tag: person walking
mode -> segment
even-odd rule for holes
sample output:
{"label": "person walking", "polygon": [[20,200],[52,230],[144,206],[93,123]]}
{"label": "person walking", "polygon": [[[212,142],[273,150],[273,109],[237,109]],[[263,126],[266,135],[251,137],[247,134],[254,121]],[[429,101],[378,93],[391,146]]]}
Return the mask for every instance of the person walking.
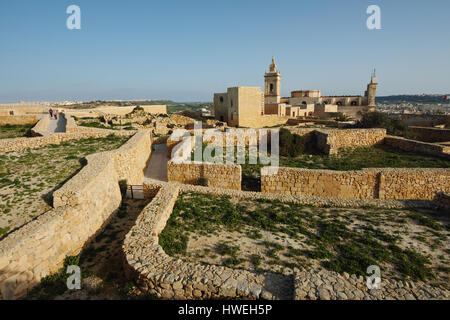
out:
{"label": "person walking", "polygon": [[53,110],[50,108],[49,110],[50,118],[54,117],[53,116]]}
{"label": "person walking", "polygon": [[57,110],[56,112],[55,110],[54,115],[55,120],[57,120]]}

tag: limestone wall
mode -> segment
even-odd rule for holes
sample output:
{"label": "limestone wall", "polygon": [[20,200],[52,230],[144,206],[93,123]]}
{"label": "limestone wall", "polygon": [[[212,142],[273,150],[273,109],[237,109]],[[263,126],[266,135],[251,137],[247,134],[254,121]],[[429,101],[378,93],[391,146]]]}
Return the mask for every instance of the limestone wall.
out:
{"label": "limestone wall", "polygon": [[102,131],[91,132],[69,133],[58,133],[50,135],[43,137],[42,136],[29,138],[24,137],[22,138],[0,139],[0,153],[3,152],[19,151],[30,148],[30,149],[37,148],[47,145],[52,144],[59,144],[65,141],[74,140],[93,137],[96,138],[105,137],[112,134],[123,136],[129,136],[134,134],[136,132],[109,130],[100,130]]}
{"label": "limestone wall", "polygon": [[268,168],[262,168],[261,173],[261,191],[267,193],[273,193],[290,194],[296,196],[310,196],[352,199],[373,199],[377,198],[377,171],[372,170],[352,171],[314,170],[307,169],[289,168],[279,167],[277,174],[268,174]]}
{"label": "limestone wall", "polygon": [[424,142],[413,140],[403,138],[394,136],[386,136],[384,143],[390,146],[404,151],[425,154],[443,157],[450,158],[450,146],[445,146],[437,144]]}
{"label": "limestone wall", "polygon": [[35,115],[23,116],[11,116],[5,115],[7,116],[1,116],[0,114],[0,126],[7,125],[7,124],[14,125],[33,124],[38,122],[39,121],[39,117]]}
{"label": "limestone wall", "polygon": [[350,199],[424,199],[429,200],[433,199],[435,192],[443,191],[450,192],[450,169],[395,169],[391,168],[375,169],[367,169],[355,171],[314,170],[295,168],[279,168],[275,174],[266,167],[261,169],[261,191],[267,193],[289,194],[296,196],[311,196]]}
{"label": "limestone wall", "polygon": [[142,182],[144,169],[151,152],[151,139],[149,131],[140,131],[119,149],[112,151],[87,156],[87,165],[61,188],[54,193],[54,208],[12,233],[0,242],[0,299],[10,299],[19,297],[23,295],[34,286],[40,282],[41,278],[55,272],[61,267],[66,256],[75,255],[79,253],[85,243],[101,229],[115,210],[121,205],[121,195],[119,184],[119,180],[127,180],[136,183]]}
{"label": "limestone wall", "polygon": [[336,130],[317,130],[315,131],[317,146],[320,150],[327,154],[334,154],[338,153],[339,149],[342,148],[364,146],[370,146],[383,143],[386,133],[386,129],[356,129]]}
{"label": "limestone wall", "polygon": [[48,127],[50,119],[49,116],[46,115],[42,117],[31,130],[32,137],[33,136],[49,136]]}
{"label": "limestone wall", "polygon": [[229,189],[241,190],[242,169],[240,165],[232,164],[218,164],[201,162],[181,163],[175,163],[174,161],[170,160],[167,165],[168,181],[174,181],[186,184],[198,184],[200,178],[206,179],[207,186]]}
{"label": "limestone wall", "polygon": [[147,206],[139,216],[135,225],[125,237],[123,248],[125,256],[125,268],[130,279],[137,279],[138,286],[145,292],[152,293],[163,299],[196,299],[229,298],[237,297],[258,299],[259,298],[272,299],[274,296],[265,287],[267,275],[254,273],[249,271],[211,265],[204,265],[188,262],[168,256],[159,244],[158,234],[163,230],[170,215],[179,193],[179,186],[173,183],[169,183],[163,186],[151,203]]}
{"label": "limestone wall", "polygon": [[271,127],[280,125],[288,123],[289,117],[285,116],[271,115],[254,115],[246,118],[245,121],[240,120],[239,125],[242,127],[256,128]]}
{"label": "limestone wall", "polygon": [[420,127],[410,126],[408,131],[412,139],[421,141],[426,142],[434,143],[435,142],[446,142],[450,141],[450,129],[443,129],[428,127]]}
{"label": "limestone wall", "polygon": [[[397,295],[399,283],[393,280],[383,286],[383,290],[367,290],[365,278],[354,275],[341,274],[324,270],[311,270],[287,269],[282,274],[260,273],[214,265],[208,265],[186,261],[168,256],[159,244],[159,234],[165,227],[180,192],[195,192],[220,196],[232,196],[244,199],[264,199],[316,205],[361,207],[373,204],[382,208],[395,208],[414,207],[417,203],[394,200],[348,200],[309,198],[212,188],[151,181],[144,184],[144,189],[159,190],[152,202],[146,206],[137,219],[136,223],[126,236],[122,247],[125,258],[124,265],[127,277],[131,280],[135,280],[142,291],[152,294],[156,294],[158,298],[167,299],[230,299],[234,298],[255,299],[277,299],[280,292],[275,279],[283,278],[283,282],[291,284],[294,289],[291,299],[326,299],[375,299],[379,298],[404,299],[409,290]],[[435,297],[445,299],[449,292],[440,288],[436,293],[418,295],[417,299],[429,299]],[[430,287],[424,283],[405,284],[400,285],[406,288],[419,288],[429,293]]]}
{"label": "limestone wall", "polygon": [[450,169],[428,169],[424,168],[404,169],[385,168],[380,171],[379,194],[379,199],[425,199],[432,200],[435,196],[436,192],[450,192]]}

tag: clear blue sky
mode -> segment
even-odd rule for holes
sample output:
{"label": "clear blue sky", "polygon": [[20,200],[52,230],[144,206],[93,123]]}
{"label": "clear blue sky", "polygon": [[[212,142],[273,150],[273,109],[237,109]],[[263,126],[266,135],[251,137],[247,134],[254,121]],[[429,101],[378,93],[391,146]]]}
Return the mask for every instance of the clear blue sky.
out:
{"label": "clear blue sky", "polygon": [[[306,1],[262,0],[187,0],[173,1],[131,0],[127,1],[105,0],[1,0],[0,5],[0,102],[30,101],[39,100],[155,99],[164,98],[180,101],[210,101],[214,92],[221,92],[232,86],[263,86],[265,71],[274,55],[282,75],[282,93],[286,96],[294,89],[321,89],[324,94],[363,94],[372,68],[376,67],[380,82],[378,95],[428,93],[450,93],[450,0],[415,1],[409,0],[310,0]],[[382,11],[382,30],[369,31],[366,27],[366,9],[369,4],[378,4]],[[73,3],[81,7],[82,30],[68,30],[66,26],[66,8]]]}

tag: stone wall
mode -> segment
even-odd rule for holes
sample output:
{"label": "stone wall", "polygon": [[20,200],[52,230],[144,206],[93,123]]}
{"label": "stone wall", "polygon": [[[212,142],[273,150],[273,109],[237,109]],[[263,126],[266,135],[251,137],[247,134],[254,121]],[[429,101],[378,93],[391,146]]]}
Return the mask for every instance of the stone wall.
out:
{"label": "stone wall", "polygon": [[425,199],[432,200],[435,196],[436,192],[450,192],[450,169],[428,169],[424,168],[404,169],[385,168],[380,170],[379,195],[379,199]]}
{"label": "stone wall", "polygon": [[123,248],[125,256],[125,268],[130,279],[137,279],[138,286],[144,291],[165,299],[203,299],[232,298],[237,297],[259,299],[257,298],[273,299],[274,295],[265,288],[267,275],[254,273],[249,271],[211,265],[203,265],[184,261],[168,256],[159,244],[158,234],[164,229],[179,194],[179,186],[174,183],[169,183],[163,186],[151,203],[147,206],[139,216],[135,225],[125,237]]}
{"label": "stone wall", "polygon": [[31,128],[31,135],[36,137],[43,136],[49,136],[48,127],[50,119],[49,116],[45,115],[39,120],[33,128]]}
{"label": "stone wall", "polygon": [[30,115],[28,116],[0,116],[0,126],[7,125],[7,124],[12,125],[34,124],[39,121],[39,117],[35,115]]}
{"label": "stone wall", "polygon": [[340,148],[367,146],[371,146],[383,143],[386,133],[386,129],[353,129],[337,130],[315,130],[315,133],[318,149],[327,154],[337,154]]}
{"label": "stone wall", "polygon": [[444,193],[446,192],[438,192],[433,200],[434,202],[448,214],[450,213],[450,192]]}
{"label": "stone wall", "polygon": [[386,136],[384,143],[389,146],[405,151],[410,152],[430,155],[448,158],[450,158],[450,146],[445,146],[437,144],[430,143],[407,139],[399,137],[393,136]]}
{"label": "stone wall", "polygon": [[119,208],[121,201],[121,192],[119,186],[119,181],[126,180],[132,183],[142,183],[145,167],[151,152],[151,137],[149,131],[140,131],[119,149],[87,156],[87,165],[61,188],[54,193],[54,208],[12,233],[0,242],[0,299],[13,299],[23,295],[40,282],[41,278],[57,271],[63,264],[65,257],[78,254],[86,242],[102,228],[112,214]]}
{"label": "stone wall", "polygon": [[450,169],[395,169],[391,168],[375,169],[366,169],[355,171],[316,170],[295,168],[286,168],[280,167],[276,173],[270,171],[269,166],[261,169],[261,191],[267,193],[289,194],[296,196],[311,196],[350,199],[424,199],[429,200],[433,199],[435,192],[443,191],[450,192]]}
{"label": "stone wall", "polygon": [[[442,288],[433,288],[425,283],[399,282],[392,280],[383,283],[381,290],[368,290],[365,277],[320,270],[303,270],[286,268],[282,274],[260,273],[214,265],[208,265],[186,261],[168,256],[159,244],[159,234],[165,227],[180,192],[195,192],[219,196],[232,196],[244,199],[263,199],[326,206],[338,206],[343,205],[352,207],[377,206],[381,208],[396,208],[415,207],[416,203],[394,200],[346,200],[297,197],[203,187],[151,181],[144,184],[144,190],[160,190],[151,203],[147,205],[138,217],[136,223],[126,236],[122,247],[125,259],[124,264],[127,276],[130,280],[134,280],[142,291],[164,299],[231,299],[235,298],[254,299],[278,299],[281,292],[285,299],[305,300],[380,299],[414,299],[448,298],[449,292]],[[280,284],[294,288],[292,294],[286,291],[288,287],[280,288]]]}
{"label": "stone wall", "polygon": [[443,129],[428,127],[420,127],[410,126],[408,132],[411,138],[412,139],[421,141],[426,142],[434,143],[435,142],[446,142],[450,141],[450,129]]}
{"label": "stone wall", "polygon": [[[235,164],[221,164],[190,161],[191,152],[194,147],[194,137],[191,137],[190,140],[180,142],[172,139],[168,139],[167,144],[167,154],[170,158],[174,148],[180,148],[176,151],[176,155],[181,157],[183,157],[177,160],[172,159],[168,161],[167,166],[168,181],[179,182],[185,184],[199,184],[201,179],[203,179],[207,186],[214,187],[239,190],[241,189],[242,171],[242,166]],[[184,151],[182,146],[186,143],[189,144]]]}
{"label": "stone wall", "polygon": [[175,163],[174,161],[170,160],[167,165],[168,181],[173,181],[185,184],[198,184],[200,178],[204,179],[207,186],[220,188],[241,190],[242,169],[240,165],[232,164],[218,164],[201,162],[179,163]]}
{"label": "stone wall", "polygon": [[126,131],[106,130],[100,130],[102,131],[92,132],[68,133],[57,133],[43,137],[42,136],[29,138],[24,137],[22,138],[0,139],[0,153],[5,152],[20,151],[26,149],[32,149],[41,147],[46,145],[53,144],[59,144],[66,141],[94,137],[92,138],[96,138],[105,137],[112,134],[123,136],[129,136],[134,134],[135,132]]}
{"label": "stone wall", "polygon": [[244,122],[240,121],[240,126],[244,127],[255,128],[271,127],[286,124],[290,118],[290,117],[285,116],[271,115],[254,115],[246,118]]}

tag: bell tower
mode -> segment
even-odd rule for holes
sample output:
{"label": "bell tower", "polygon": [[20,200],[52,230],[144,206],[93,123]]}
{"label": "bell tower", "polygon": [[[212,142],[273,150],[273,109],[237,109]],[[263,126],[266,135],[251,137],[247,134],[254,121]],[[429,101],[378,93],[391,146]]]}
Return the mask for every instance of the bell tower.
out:
{"label": "bell tower", "polygon": [[281,96],[281,74],[278,70],[274,59],[272,56],[272,62],[270,65],[270,71],[265,73],[265,104],[279,104]]}
{"label": "bell tower", "polygon": [[367,99],[369,107],[374,108],[376,105],[375,99],[376,95],[376,91],[378,83],[378,79],[377,78],[375,68],[374,70],[371,77],[371,82],[368,84],[366,94]]}

